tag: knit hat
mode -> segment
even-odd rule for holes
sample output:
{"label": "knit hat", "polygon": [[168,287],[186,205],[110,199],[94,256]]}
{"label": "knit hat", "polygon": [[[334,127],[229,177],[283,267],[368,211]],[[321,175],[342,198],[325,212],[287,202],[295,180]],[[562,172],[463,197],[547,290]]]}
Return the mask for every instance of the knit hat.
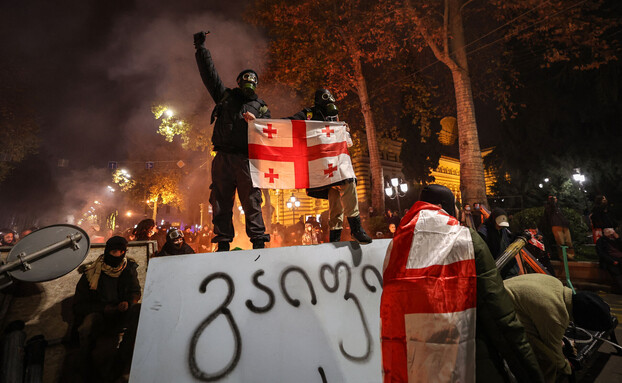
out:
{"label": "knit hat", "polygon": [[128,243],[126,239],[122,237],[118,236],[112,236],[106,243],[105,249],[105,253],[107,254],[114,250],[119,250],[126,251]]}
{"label": "knit hat", "polygon": [[455,208],[455,199],[453,194],[450,189],[444,186],[436,184],[432,184],[424,187],[421,192],[419,200],[433,204],[440,204],[443,209],[451,216],[456,217]]}
{"label": "knit hat", "polygon": [[612,320],[609,306],[601,297],[594,293],[584,291],[580,291],[572,296],[573,314],[574,323],[579,327],[589,330],[596,331],[602,331],[609,330],[612,326]]}

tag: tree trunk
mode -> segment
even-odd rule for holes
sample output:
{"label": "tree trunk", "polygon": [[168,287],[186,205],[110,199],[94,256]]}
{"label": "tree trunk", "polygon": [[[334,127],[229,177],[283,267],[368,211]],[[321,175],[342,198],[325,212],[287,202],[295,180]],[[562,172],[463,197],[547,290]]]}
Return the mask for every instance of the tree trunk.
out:
{"label": "tree trunk", "polygon": [[456,99],[457,119],[459,138],[460,170],[460,188],[462,196],[462,202],[471,204],[479,202],[487,206],[486,189],[484,174],[484,167],[479,142],[472,91],[468,67],[468,62],[465,47],[464,31],[461,12],[462,0],[449,0],[447,4],[449,13],[449,29],[451,36],[448,42],[450,49],[450,55],[456,65],[449,65],[452,74]]}
{"label": "tree trunk", "polygon": [[353,61],[356,81],[356,88],[359,98],[364,119],[366,132],[370,164],[371,182],[371,198],[373,209],[381,214],[384,212],[384,189],[383,185],[384,181],[382,165],[381,165],[374,121],[369,99],[365,78],[364,79],[360,58],[356,57]]}
{"label": "tree trunk", "polygon": [[157,219],[156,221],[157,213],[157,209],[158,201],[157,196],[154,202],[153,213],[152,219],[156,222],[156,226],[157,224]]}

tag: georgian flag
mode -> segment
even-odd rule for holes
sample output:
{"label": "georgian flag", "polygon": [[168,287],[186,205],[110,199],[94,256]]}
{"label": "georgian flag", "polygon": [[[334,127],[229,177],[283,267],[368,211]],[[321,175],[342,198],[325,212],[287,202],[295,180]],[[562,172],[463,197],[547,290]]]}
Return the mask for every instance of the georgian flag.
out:
{"label": "georgian flag", "polygon": [[344,122],[330,122],[303,120],[271,119],[262,119],[249,122],[248,127],[248,132],[250,171],[254,186],[259,188],[278,189],[291,189],[314,188],[332,184],[341,180],[355,178],[354,172],[348,150],[348,145],[351,141]]}
{"label": "georgian flag", "polygon": [[476,274],[473,245],[469,230],[437,206],[420,201],[413,206],[401,221],[387,252],[383,277],[383,290],[380,307],[382,355],[384,382],[475,382]]}

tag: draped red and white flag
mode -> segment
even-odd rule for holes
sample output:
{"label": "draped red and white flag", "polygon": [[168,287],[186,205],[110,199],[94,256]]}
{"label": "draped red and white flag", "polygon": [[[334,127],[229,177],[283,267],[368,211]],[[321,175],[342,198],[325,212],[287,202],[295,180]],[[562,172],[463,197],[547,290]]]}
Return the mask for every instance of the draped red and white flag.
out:
{"label": "draped red and white flag", "polygon": [[469,230],[437,206],[423,202],[417,202],[402,220],[388,249],[383,278],[383,290],[380,309],[381,323],[382,359],[385,382],[475,382],[476,273],[472,240]]}
{"label": "draped red and white flag", "polygon": [[303,120],[271,119],[262,119],[249,122],[248,131],[250,170],[254,186],[259,188],[278,189],[290,189],[313,188],[332,184],[345,179],[355,178],[351,160],[347,149],[350,138],[344,122],[330,122]]}

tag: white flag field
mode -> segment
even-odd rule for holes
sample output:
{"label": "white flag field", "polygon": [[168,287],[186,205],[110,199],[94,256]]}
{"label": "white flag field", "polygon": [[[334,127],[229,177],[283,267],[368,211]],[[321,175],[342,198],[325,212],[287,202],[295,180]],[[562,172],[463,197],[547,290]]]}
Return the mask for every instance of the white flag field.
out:
{"label": "white flag field", "polygon": [[331,122],[304,120],[270,119],[262,119],[249,122],[248,131],[250,171],[254,186],[259,188],[276,189],[291,189],[314,188],[328,185],[347,179],[356,178],[348,151],[348,145],[351,141],[345,122]]}

